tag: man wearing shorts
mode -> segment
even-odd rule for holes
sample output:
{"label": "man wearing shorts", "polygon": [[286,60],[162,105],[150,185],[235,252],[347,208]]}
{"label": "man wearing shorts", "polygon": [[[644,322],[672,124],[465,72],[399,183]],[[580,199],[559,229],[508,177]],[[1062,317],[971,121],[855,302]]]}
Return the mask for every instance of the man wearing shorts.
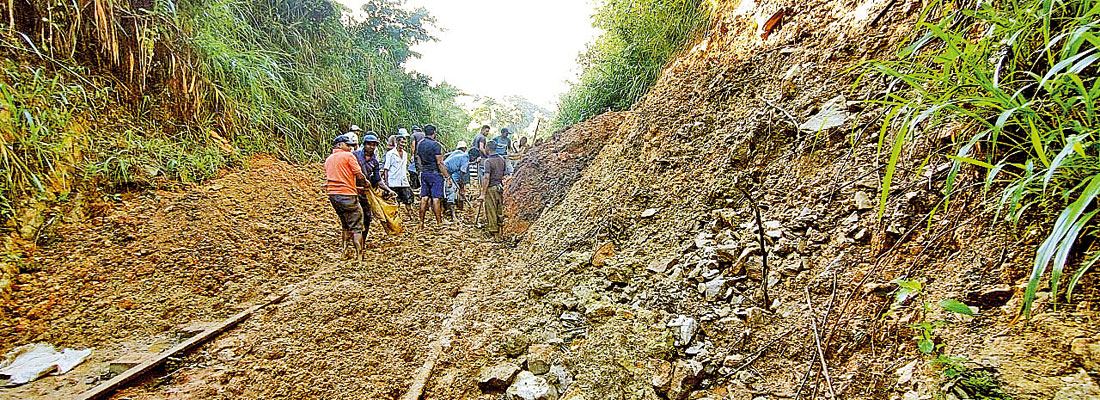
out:
{"label": "man wearing shorts", "polygon": [[[390,193],[396,195],[381,178],[380,173],[381,168],[378,160],[375,155],[379,140],[373,131],[369,131],[363,136],[362,143],[362,147],[358,150],[352,152],[355,156],[363,174],[370,185],[365,188],[369,190],[374,187],[380,187]],[[364,228],[363,233],[364,241],[369,231],[369,227],[372,220],[372,213],[371,208],[366,196],[360,196],[360,204],[363,212]]]}
{"label": "man wearing shorts", "polygon": [[410,186],[409,176],[409,172],[407,168],[408,160],[407,154],[404,147],[406,140],[404,136],[390,136],[394,144],[392,148],[385,155],[382,171],[383,177],[391,189],[397,193],[398,202],[405,205],[409,216],[412,217],[412,206],[414,202],[414,196]]}
{"label": "man wearing shorts", "polygon": [[442,147],[436,140],[436,127],[429,124],[424,127],[425,137],[416,144],[417,158],[422,161],[420,167],[421,189],[420,218],[422,228],[424,224],[424,216],[430,202],[438,224],[442,224],[441,200],[444,196],[444,180],[454,184],[449,175],[444,173],[446,169],[443,163]]}
{"label": "man wearing shorts", "polygon": [[348,242],[352,241],[355,251],[355,259],[362,261],[362,233],[364,229],[362,209],[358,197],[358,187],[364,187],[368,184],[365,176],[362,172],[354,154],[350,151],[353,146],[348,136],[340,135],[333,140],[334,150],[327,158],[324,165],[326,176],[326,189],[329,199],[339,218],[342,228],[341,239],[343,247],[341,252],[346,258],[348,251]]}
{"label": "man wearing shorts", "polygon": [[[502,180],[505,174],[506,164],[502,155],[494,152],[483,160],[484,168],[487,176],[481,183],[481,195],[487,223],[485,227],[492,239],[498,242],[502,241],[503,215],[503,193]],[[494,139],[488,142],[490,146],[499,145]]]}

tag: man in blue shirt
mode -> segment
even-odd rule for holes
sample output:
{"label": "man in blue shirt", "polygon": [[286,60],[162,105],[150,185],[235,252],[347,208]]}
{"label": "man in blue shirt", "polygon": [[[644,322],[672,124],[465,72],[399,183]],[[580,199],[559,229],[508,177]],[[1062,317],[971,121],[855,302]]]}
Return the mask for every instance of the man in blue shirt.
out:
{"label": "man in blue shirt", "polygon": [[444,165],[454,184],[448,185],[446,194],[448,203],[456,206],[461,209],[465,186],[469,180],[468,174],[470,159],[467,149],[467,145],[464,141],[460,141],[456,149],[447,155],[444,160]]}
{"label": "man in blue shirt", "polygon": [[[380,165],[374,151],[379,144],[379,140],[373,131],[367,131],[362,140],[362,148],[353,152],[363,173],[371,187],[380,187],[392,194],[396,197],[396,193],[388,187],[385,181],[381,179],[380,170]],[[363,211],[364,225],[363,238],[367,236],[372,218],[371,207],[365,195],[359,195],[359,201]]]}

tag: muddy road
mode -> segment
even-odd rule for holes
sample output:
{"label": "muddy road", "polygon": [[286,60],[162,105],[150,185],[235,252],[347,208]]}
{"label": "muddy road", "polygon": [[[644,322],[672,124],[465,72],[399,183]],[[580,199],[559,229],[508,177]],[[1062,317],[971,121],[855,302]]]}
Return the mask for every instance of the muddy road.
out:
{"label": "muddy road", "polygon": [[423,228],[405,215],[405,234],[388,238],[376,224],[370,231],[367,260],[360,264],[342,259],[337,246],[338,224],[323,195],[318,167],[295,167],[267,158],[253,158],[248,168],[194,188],[137,195],[120,202],[102,205],[80,223],[65,225],[48,238],[34,258],[36,272],[22,276],[12,300],[5,304],[0,345],[5,352],[22,343],[47,342],[60,346],[95,349],[90,360],[66,375],[50,376],[17,388],[0,389],[0,398],[61,398],[81,393],[110,378],[109,362],[126,355],[156,353],[186,339],[198,327],[217,322],[274,294],[289,293],[283,301],[261,310],[245,322],[115,394],[117,399],[207,398],[244,399],[297,398],[398,398],[407,392],[440,355],[437,339],[450,334],[443,322],[462,316],[467,308],[459,299],[469,302],[485,293],[475,289],[478,273],[495,264],[504,250],[498,245],[486,242],[470,223],[475,217],[470,209],[455,223]]}

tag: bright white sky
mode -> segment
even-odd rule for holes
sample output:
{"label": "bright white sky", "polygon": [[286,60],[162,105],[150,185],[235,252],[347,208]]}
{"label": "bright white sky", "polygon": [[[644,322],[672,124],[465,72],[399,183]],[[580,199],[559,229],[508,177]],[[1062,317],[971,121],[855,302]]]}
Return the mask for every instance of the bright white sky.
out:
{"label": "bright white sky", "polygon": [[[566,81],[577,77],[576,57],[599,32],[591,26],[590,18],[596,8],[592,0],[407,0],[407,8],[425,7],[437,20],[437,25],[445,31],[433,33],[440,41],[415,46],[413,50],[422,54],[422,58],[410,60],[406,68],[432,76],[436,83],[446,81],[469,94],[500,98],[510,95],[518,95],[554,111],[558,96],[569,88]],[[361,9],[364,0],[338,0],[353,10]]]}

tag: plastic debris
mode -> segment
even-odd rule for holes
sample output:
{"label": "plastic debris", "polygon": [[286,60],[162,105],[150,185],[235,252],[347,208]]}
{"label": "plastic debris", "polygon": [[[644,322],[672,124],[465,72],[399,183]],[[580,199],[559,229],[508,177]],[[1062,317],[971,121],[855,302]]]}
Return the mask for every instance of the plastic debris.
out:
{"label": "plastic debris", "polygon": [[0,365],[0,376],[8,377],[8,386],[18,386],[35,380],[51,372],[63,374],[68,372],[81,363],[92,353],[91,349],[80,350],[68,349],[58,352],[52,345],[44,343],[24,345],[14,349],[4,356],[4,360]]}

